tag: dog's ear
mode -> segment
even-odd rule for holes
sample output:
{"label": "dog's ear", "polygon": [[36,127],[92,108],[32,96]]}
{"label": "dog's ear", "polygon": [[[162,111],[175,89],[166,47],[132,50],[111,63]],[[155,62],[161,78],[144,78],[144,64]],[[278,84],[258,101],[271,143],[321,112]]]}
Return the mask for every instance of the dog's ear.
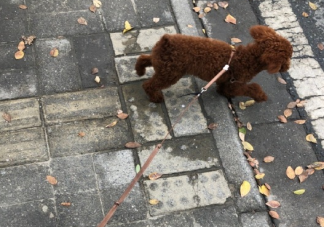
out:
{"label": "dog's ear", "polygon": [[264,53],[261,57],[262,62],[265,63],[266,67],[266,70],[271,74],[276,73],[280,71],[283,63],[281,60],[283,59],[281,58],[275,54],[270,52],[268,52]]}
{"label": "dog's ear", "polygon": [[268,73],[272,74],[276,73],[280,71],[282,65],[279,63],[270,63],[269,65],[268,63],[267,69]]}
{"label": "dog's ear", "polygon": [[253,25],[250,29],[250,33],[252,37],[253,37],[256,42],[260,42],[270,36],[276,35],[276,33],[273,29],[266,26],[258,25],[254,26]]}

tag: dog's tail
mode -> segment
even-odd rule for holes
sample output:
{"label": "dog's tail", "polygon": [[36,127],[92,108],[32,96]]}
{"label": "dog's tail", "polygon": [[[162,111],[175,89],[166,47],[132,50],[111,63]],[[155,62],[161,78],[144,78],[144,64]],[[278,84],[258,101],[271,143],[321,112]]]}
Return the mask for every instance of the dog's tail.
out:
{"label": "dog's tail", "polygon": [[150,55],[145,55],[143,54],[139,56],[136,63],[135,67],[136,73],[137,71],[138,76],[142,76],[144,75],[146,70],[145,69],[146,67],[151,66],[152,66],[151,57]]}

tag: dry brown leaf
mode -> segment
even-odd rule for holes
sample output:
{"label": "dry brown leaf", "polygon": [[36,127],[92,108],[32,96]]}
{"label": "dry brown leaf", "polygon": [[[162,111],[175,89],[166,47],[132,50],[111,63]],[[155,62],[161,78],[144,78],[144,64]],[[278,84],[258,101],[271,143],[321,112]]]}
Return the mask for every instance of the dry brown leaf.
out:
{"label": "dry brown leaf", "polygon": [[235,18],[229,14],[228,14],[225,19],[225,22],[229,23],[236,24],[236,18]]}
{"label": "dry brown leaf", "polygon": [[62,202],[61,205],[64,206],[71,206],[71,203],[69,202]]}
{"label": "dry brown leaf", "polygon": [[268,206],[272,208],[276,208],[280,207],[281,204],[277,201],[273,200],[271,201],[269,201],[265,204]]}
{"label": "dry brown leaf", "polygon": [[23,51],[25,49],[25,45],[24,41],[20,41],[18,45],[18,49],[19,51]]}
{"label": "dry brown leaf", "polygon": [[79,17],[81,18],[78,18],[77,22],[82,25],[87,25],[87,23],[86,19],[82,18],[84,17]]}
{"label": "dry brown leaf", "polygon": [[271,190],[271,188],[269,184],[267,183],[263,184],[266,186],[268,190]]}
{"label": "dry brown leaf", "polygon": [[159,179],[162,175],[162,174],[155,172],[151,173],[150,173],[148,177],[149,177],[150,180],[154,180]]}
{"label": "dry brown leaf", "polygon": [[239,138],[242,140],[240,141],[245,141],[245,134],[241,132],[239,132]]}
{"label": "dry brown leaf", "polygon": [[261,185],[260,187],[259,185],[259,192],[264,195],[267,196],[271,195],[270,194],[270,191],[269,190],[265,185]]}
{"label": "dry brown leaf", "polygon": [[96,12],[97,8],[95,5],[91,5],[89,8],[90,11],[94,13]]}
{"label": "dry brown leaf", "polygon": [[273,162],[275,158],[272,156],[268,156],[264,157],[264,160],[263,161],[267,163]]}
{"label": "dry brown leaf", "polygon": [[51,48],[50,55],[50,56],[55,57],[57,57],[59,53],[58,49],[57,48],[53,48],[52,50]]}
{"label": "dry brown leaf", "polygon": [[300,183],[304,182],[308,177],[309,176],[307,172],[308,171],[303,171],[303,173],[298,176]]}
{"label": "dry brown leaf", "polygon": [[269,211],[269,214],[272,218],[276,219],[280,219],[279,214],[275,211]]}
{"label": "dry brown leaf", "polygon": [[304,107],[306,103],[306,100],[301,100],[303,101],[299,101],[297,104],[297,107]]}
{"label": "dry brown leaf", "polygon": [[286,170],[286,174],[288,178],[293,179],[295,178],[295,173],[292,167],[290,166],[288,166]]}
{"label": "dry brown leaf", "polygon": [[32,35],[28,37],[22,36],[22,40],[26,43],[25,44],[31,45],[34,40],[35,38],[36,40],[36,36]]}
{"label": "dry brown leaf", "polygon": [[126,119],[129,115],[125,113],[120,113],[116,115],[118,116],[117,117],[122,120]]}
{"label": "dry brown leaf", "polygon": [[294,122],[298,124],[303,124],[307,121],[305,120],[295,120]]}
{"label": "dry brown leaf", "polygon": [[306,137],[306,141],[314,143],[317,143],[317,141],[313,134],[308,134]]}
{"label": "dry brown leaf", "polygon": [[244,106],[247,107],[251,106],[255,104],[255,100],[251,99],[253,100],[249,100],[244,103]]}
{"label": "dry brown leaf", "polygon": [[27,6],[25,5],[19,5],[18,7],[21,9],[27,9]]}
{"label": "dry brown leaf", "polygon": [[322,217],[318,216],[316,219],[317,223],[322,227],[324,227],[324,217]]}
{"label": "dry brown leaf", "polygon": [[283,78],[279,77],[277,77],[278,82],[282,84],[287,84],[287,83]]}
{"label": "dry brown leaf", "polygon": [[259,180],[264,178],[265,174],[266,173],[257,173],[255,176],[255,178]]}
{"label": "dry brown leaf", "polygon": [[241,43],[242,41],[238,38],[231,38],[231,42],[234,43]]}
{"label": "dry brown leaf", "polygon": [[316,4],[315,4],[311,2],[309,2],[309,5],[312,10],[317,10],[317,8]]}
{"label": "dry brown leaf", "polygon": [[304,12],[302,14],[303,17],[307,18],[309,15],[308,13]]}
{"label": "dry brown leaf", "polygon": [[115,126],[116,125],[118,121],[116,121],[118,120],[114,121],[111,123],[105,126],[106,128],[110,128]]}
{"label": "dry brown leaf", "polygon": [[218,124],[215,123],[211,123],[208,125],[208,129],[213,130],[217,128]]}
{"label": "dry brown leaf", "polygon": [[321,51],[324,50],[324,46],[323,43],[319,43],[317,46]]}
{"label": "dry brown leaf", "polygon": [[12,118],[10,114],[5,112],[2,114],[3,119],[8,122],[11,122]]}
{"label": "dry brown leaf", "polygon": [[297,103],[298,102],[292,102],[288,103],[287,107],[288,109],[292,109],[296,107]]}
{"label": "dry brown leaf", "polygon": [[213,8],[216,10],[220,9],[219,8],[217,3],[213,3]]}
{"label": "dry brown leaf", "polygon": [[277,117],[281,123],[287,123],[287,120],[285,116],[281,115],[280,115]]}
{"label": "dry brown leaf", "polygon": [[213,4],[211,2],[207,2],[206,6],[207,4],[207,8],[208,7],[212,8],[213,6]]}
{"label": "dry brown leaf", "polygon": [[312,168],[304,170],[306,171],[308,175],[311,175],[316,171]]}
{"label": "dry brown leaf", "polygon": [[97,74],[99,72],[98,68],[94,67],[93,69],[92,67],[91,74],[93,75]]}
{"label": "dry brown leaf", "polygon": [[83,137],[85,136],[85,132],[82,132],[82,131],[78,133],[78,136],[82,138]]}
{"label": "dry brown leaf", "polygon": [[192,28],[193,26],[189,24],[188,23],[187,27]]}
{"label": "dry brown leaf", "polygon": [[252,126],[250,122],[248,122],[246,126],[247,126],[247,129],[251,131],[252,130]]}
{"label": "dry brown leaf", "polygon": [[226,9],[228,6],[228,2],[226,1],[220,1],[222,2],[218,2],[218,5],[223,8]]}
{"label": "dry brown leaf", "polygon": [[48,175],[47,176],[46,178],[49,183],[53,185],[56,185],[58,182],[56,178],[52,176]]}
{"label": "dry brown leaf", "polygon": [[284,111],[284,116],[287,118],[291,116],[292,114],[292,109],[287,109],[285,110]]}
{"label": "dry brown leaf", "polygon": [[102,5],[101,1],[99,0],[93,0],[93,5],[98,8],[100,8]]}
{"label": "dry brown leaf", "polygon": [[195,7],[192,9],[196,12],[199,12],[201,8],[199,7]]}
{"label": "dry brown leaf", "polygon": [[300,175],[304,172],[304,170],[302,166],[299,166],[295,168],[295,175],[299,176]]}
{"label": "dry brown leaf", "polygon": [[156,23],[158,23],[160,20],[160,18],[153,18],[153,22]]}
{"label": "dry brown leaf", "polygon": [[204,16],[203,12],[202,14],[201,12],[198,16],[199,18],[203,18]]}
{"label": "dry brown leaf", "polygon": [[19,51],[16,52],[14,56],[16,57],[14,58],[18,60],[23,58],[24,56],[24,52],[19,50]]}
{"label": "dry brown leaf", "polygon": [[150,201],[149,199],[149,202],[151,205],[155,205],[159,203],[159,200],[155,199],[151,199]]}
{"label": "dry brown leaf", "polygon": [[142,145],[136,142],[129,142],[125,144],[125,147],[128,148],[137,148],[141,146]]}
{"label": "dry brown leaf", "polygon": [[324,169],[324,162],[315,162],[307,166],[308,168],[312,168],[316,170],[320,170]]}
{"label": "dry brown leaf", "polygon": [[204,12],[207,13],[211,11],[211,8],[207,6],[207,7],[204,8]]}

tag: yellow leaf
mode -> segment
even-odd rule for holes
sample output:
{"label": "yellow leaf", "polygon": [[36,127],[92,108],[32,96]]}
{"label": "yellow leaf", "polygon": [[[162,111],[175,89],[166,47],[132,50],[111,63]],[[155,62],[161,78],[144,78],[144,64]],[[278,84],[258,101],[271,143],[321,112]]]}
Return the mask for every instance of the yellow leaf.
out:
{"label": "yellow leaf", "polygon": [[261,185],[260,187],[259,185],[259,192],[264,195],[267,196],[271,195],[270,194],[270,191],[269,190],[265,185]]}
{"label": "yellow leaf", "polygon": [[102,4],[100,0],[93,0],[93,5],[98,8],[101,7]]}
{"label": "yellow leaf", "polygon": [[50,52],[50,55],[53,57],[57,57],[59,53],[57,48],[53,48]]}
{"label": "yellow leaf", "polygon": [[318,224],[322,227],[324,227],[324,218],[323,217],[319,217],[319,215],[316,220]]}
{"label": "yellow leaf", "polygon": [[251,99],[253,100],[249,100],[244,103],[244,106],[247,107],[251,106],[255,104],[255,100]]}
{"label": "yellow leaf", "polygon": [[252,126],[250,122],[248,122],[246,126],[247,126],[247,129],[251,131],[252,130]]}
{"label": "yellow leaf", "polygon": [[293,179],[295,178],[295,173],[292,167],[290,166],[288,166],[286,170],[286,174],[288,178]]}
{"label": "yellow leaf", "polygon": [[203,33],[205,34],[206,33],[205,29],[202,29]]}
{"label": "yellow leaf", "polygon": [[205,13],[207,13],[211,11],[211,8],[209,7],[205,7],[204,10]]}
{"label": "yellow leaf", "polygon": [[317,143],[317,141],[313,134],[308,134],[306,137],[306,141],[314,143]]}
{"label": "yellow leaf", "polygon": [[315,4],[311,2],[309,2],[309,5],[312,10],[317,10],[317,8],[316,4]]}
{"label": "yellow leaf", "polygon": [[250,183],[247,181],[243,181],[243,182],[240,187],[240,191],[241,197],[243,197],[247,195],[250,191],[251,187]]}
{"label": "yellow leaf", "polygon": [[151,205],[155,205],[159,203],[159,200],[155,199],[151,199],[150,201],[149,199],[149,202]]}
{"label": "yellow leaf", "polygon": [[130,23],[127,21],[125,21],[125,27],[123,31],[123,33],[125,33],[133,28],[134,27],[131,27]]}
{"label": "yellow leaf", "polygon": [[302,15],[303,17],[307,18],[309,15],[305,12],[303,12]]}
{"label": "yellow leaf", "polygon": [[293,193],[297,195],[301,195],[304,194],[305,190],[306,189],[298,189],[300,190],[295,190]]}
{"label": "yellow leaf", "polygon": [[98,76],[96,76],[94,80],[95,80],[95,82],[99,84],[100,82],[100,77]]}
{"label": "yellow leaf", "polygon": [[246,109],[245,104],[244,102],[239,102],[239,108],[243,110]]}
{"label": "yellow leaf", "polygon": [[23,58],[24,56],[24,52],[20,50],[16,52],[14,56],[16,57],[14,58],[18,60]]}
{"label": "yellow leaf", "polygon": [[236,19],[232,16],[229,14],[228,14],[225,19],[226,22],[229,23],[236,24]]}
{"label": "yellow leaf", "polygon": [[280,218],[278,213],[275,211],[271,210],[270,212],[269,210],[269,214],[272,218],[279,219]]}
{"label": "yellow leaf", "polygon": [[259,173],[255,175],[255,178],[258,179],[263,179],[265,175],[264,173]]}
{"label": "yellow leaf", "polygon": [[200,11],[200,7],[195,7],[192,9],[196,12],[199,12]]}
{"label": "yellow leaf", "polygon": [[295,175],[299,176],[300,175],[302,174],[304,170],[302,166],[299,166],[295,168]]}
{"label": "yellow leaf", "polygon": [[242,41],[238,38],[231,38],[231,42],[234,43],[241,43]]}
{"label": "yellow leaf", "polygon": [[20,41],[18,45],[18,49],[19,51],[23,51],[25,49],[25,45],[24,41]]}
{"label": "yellow leaf", "polygon": [[253,151],[254,150],[253,146],[248,142],[244,141],[242,142],[244,150]]}
{"label": "yellow leaf", "polygon": [[114,121],[111,123],[105,126],[106,128],[110,128],[115,126],[116,125],[118,121],[116,121],[118,120]]}

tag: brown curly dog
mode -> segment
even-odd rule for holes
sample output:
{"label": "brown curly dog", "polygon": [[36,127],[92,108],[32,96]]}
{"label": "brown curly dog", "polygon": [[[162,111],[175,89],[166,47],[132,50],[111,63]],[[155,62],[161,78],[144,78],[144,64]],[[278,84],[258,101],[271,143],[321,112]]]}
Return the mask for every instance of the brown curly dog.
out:
{"label": "brown curly dog", "polygon": [[[187,36],[179,34],[172,35],[166,34],[155,45],[150,55],[140,55],[136,63],[135,68],[138,75],[141,76],[145,74],[145,67],[153,66],[155,73],[153,77],[144,82],[143,87],[152,102],[159,102],[163,101],[162,89],[167,88],[174,84],[184,75],[194,75],[206,81],[210,81],[228,62],[231,54],[232,48],[228,43],[218,40],[208,38]],[[217,91],[228,98],[238,96],[248,96],[259,102],[267,100],[267,96],[260,86],[255,83],[247,83],[262,70],[266,70],[270,73],[284,72],[288,70],[290,65],[290,59],[292,56],[292,47],[288,40],[279,35],[272,29],[265,26],[257,25],[250,28],[250,34],[254,38],[254,42],[245,46],[241,45],[237,47],[230,64],[229,70],[217,80]]]}

